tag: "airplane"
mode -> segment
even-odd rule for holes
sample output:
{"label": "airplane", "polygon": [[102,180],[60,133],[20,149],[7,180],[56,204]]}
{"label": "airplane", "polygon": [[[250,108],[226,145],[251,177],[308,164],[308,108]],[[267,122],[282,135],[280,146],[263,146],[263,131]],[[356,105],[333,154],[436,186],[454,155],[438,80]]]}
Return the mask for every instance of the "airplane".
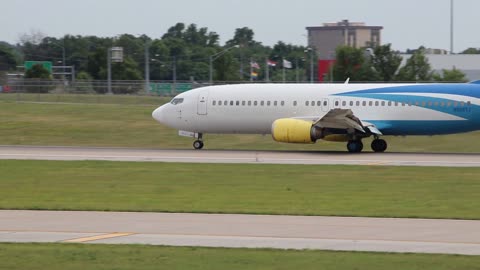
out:
{"label": "airplane", "polygon": [[410,135],[436,135],[468,132],[480,129],[480,81],[468,83],[366,84],[351,84],[347,81],[343,84],[245,84],[210,86],[198,88],[177,95],[170,102],[159,107],[153,111],[152,115],[155,120],[167,126],[179,130],[179,135],[196,138],[193,144],[194,149],[202,149],[204,145],[203,134],[209,133],[224,134],[271,134],[276,142],[312,144],[319,140],[347,142],[347,150],[353,154],[363,151],[362,139],[373,136],[371,148],[374,152],[384,152],[387,148],[387,142],[380,136],[389,135],[403,136]]}

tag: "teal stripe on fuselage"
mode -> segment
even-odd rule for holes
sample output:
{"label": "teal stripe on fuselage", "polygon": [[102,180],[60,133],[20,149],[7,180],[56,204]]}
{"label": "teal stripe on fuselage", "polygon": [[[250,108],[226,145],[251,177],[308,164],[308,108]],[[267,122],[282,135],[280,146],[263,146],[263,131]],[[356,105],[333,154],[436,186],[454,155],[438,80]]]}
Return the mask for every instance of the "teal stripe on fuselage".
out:
{"label": "teal stripe on fuselage", "polygon": [[385,135],[395,135],[399,136],[406,135],[438,135],[468,132],[478,130],[478,126],[472,125],[470,121],[464,120],[449,120],[441,121],[419,120],[365,120],[373,124]]}
{"label": "teal stripe on fuselage", "polygon": [[[441,98],[410,95],[379,94],[349,94],[344,96],[363,98],[367,98],[402,103],[407,103],[411,102],[412,106],[416,106],[452,115],[465,119],[472,120],[472,111],[480,111],[480,106],[471,104],[470,105],[464,104],[464,106],[460,106],[460,102],[456,100],[447,99]],[[457,106],[453,106],[456,101],[458,104]],[[447,106],[450,101],[451,105]],[[415,105],[417,101],[419,105]],[[429,106],[430,102],[433,105]],[[441,105],[443,101],[444,106]]]}
{"label": "teal stripe on fuselage", "polygon": [[[432,84],[422,85],[395,86],[353,91],[336,94],[336,96],[340,96],[375,99],[403,103],[412,103],[412,106],[420,107],[435,111],[444,113],[465,119],[466,120],[412,120],[408,119],[391,121],[387,120],[375,120],[361,119],[376,125],[379,130],[386,135],[426,135],[447,134],[474,131],[480,129],[480,106],[473,104],[460,106],[460,102],[474,98],[480,98],[480,85],[476,84]],[[439,94],[464,96],[466,100],[454,100],[447,98],[420,96],[415,94]],[[408,109],[408,105],[404,106],[398,107]],[[454,102],[458,102],[458,106],[453,106]],[[451,102],[451,106],[447,106],[447,102]],[[428,106],[430,101],[433,106]],[[440,106],[443,101],[444,106]],[[419,105],[415,105],[417,101]],[[425,101],[425,106],[422,105]],[[434,105],[437,101],[437,106]]]}

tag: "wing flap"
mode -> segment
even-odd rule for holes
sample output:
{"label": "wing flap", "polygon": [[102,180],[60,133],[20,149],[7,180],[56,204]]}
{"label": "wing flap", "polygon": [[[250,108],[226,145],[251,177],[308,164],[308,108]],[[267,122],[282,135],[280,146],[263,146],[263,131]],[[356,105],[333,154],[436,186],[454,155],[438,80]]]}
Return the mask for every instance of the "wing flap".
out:
{"label": "wing flap", "polygon": [[360,120],[354,116],[353,112],[349,109],[334,109],[329,111],[326,115],[314,122],[314,125],[322,128],[343,129],[347,130],[354,129],[365,133],[365,131]]}

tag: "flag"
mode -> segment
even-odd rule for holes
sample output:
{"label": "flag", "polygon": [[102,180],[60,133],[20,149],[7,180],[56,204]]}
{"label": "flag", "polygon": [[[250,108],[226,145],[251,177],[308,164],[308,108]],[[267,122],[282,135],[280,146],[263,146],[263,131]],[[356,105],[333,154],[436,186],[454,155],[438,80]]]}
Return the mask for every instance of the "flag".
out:
{"label": "flag", "polygon": [[267,60],[267,65],[270,66],[275,67],[276,65],[278,63],[271,60]]}
{"label": "flag", "polygon": [[258,77],[258,73],[254,71],[251,72],[251,77],[255,79]]}
{"label": "flag", "polygon": [[260,67],[258,63],[254,61],[253,60],[250,64],[252,68],[259,69],[260,69]]}
{"label": "flag", "polygon": [[292,67],[292,63],[290,61],[283,59],[283,67],[289,69],[293,68]]}

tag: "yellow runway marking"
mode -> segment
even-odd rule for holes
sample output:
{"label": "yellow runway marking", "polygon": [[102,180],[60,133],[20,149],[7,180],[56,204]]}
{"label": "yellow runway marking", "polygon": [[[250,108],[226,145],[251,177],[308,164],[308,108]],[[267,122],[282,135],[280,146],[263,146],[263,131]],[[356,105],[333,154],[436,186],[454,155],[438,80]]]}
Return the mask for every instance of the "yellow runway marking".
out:
{"label": "yellow runway marking", "polygon": [[366,165],[370,166],[385,165],[386,165],[390,162],[386,161],[380,161],[379,162],[375,162],[367,163]]}
{"label": "yellow runway marking", "polygon": [[109,234],[104,234],[95,236],[78,238],[67,240],[66,240],[62,242],[71,243],[82,243],[87,242],[104,239],[119,237],[126,236],[134,234],[135,233],[111,233]]}

